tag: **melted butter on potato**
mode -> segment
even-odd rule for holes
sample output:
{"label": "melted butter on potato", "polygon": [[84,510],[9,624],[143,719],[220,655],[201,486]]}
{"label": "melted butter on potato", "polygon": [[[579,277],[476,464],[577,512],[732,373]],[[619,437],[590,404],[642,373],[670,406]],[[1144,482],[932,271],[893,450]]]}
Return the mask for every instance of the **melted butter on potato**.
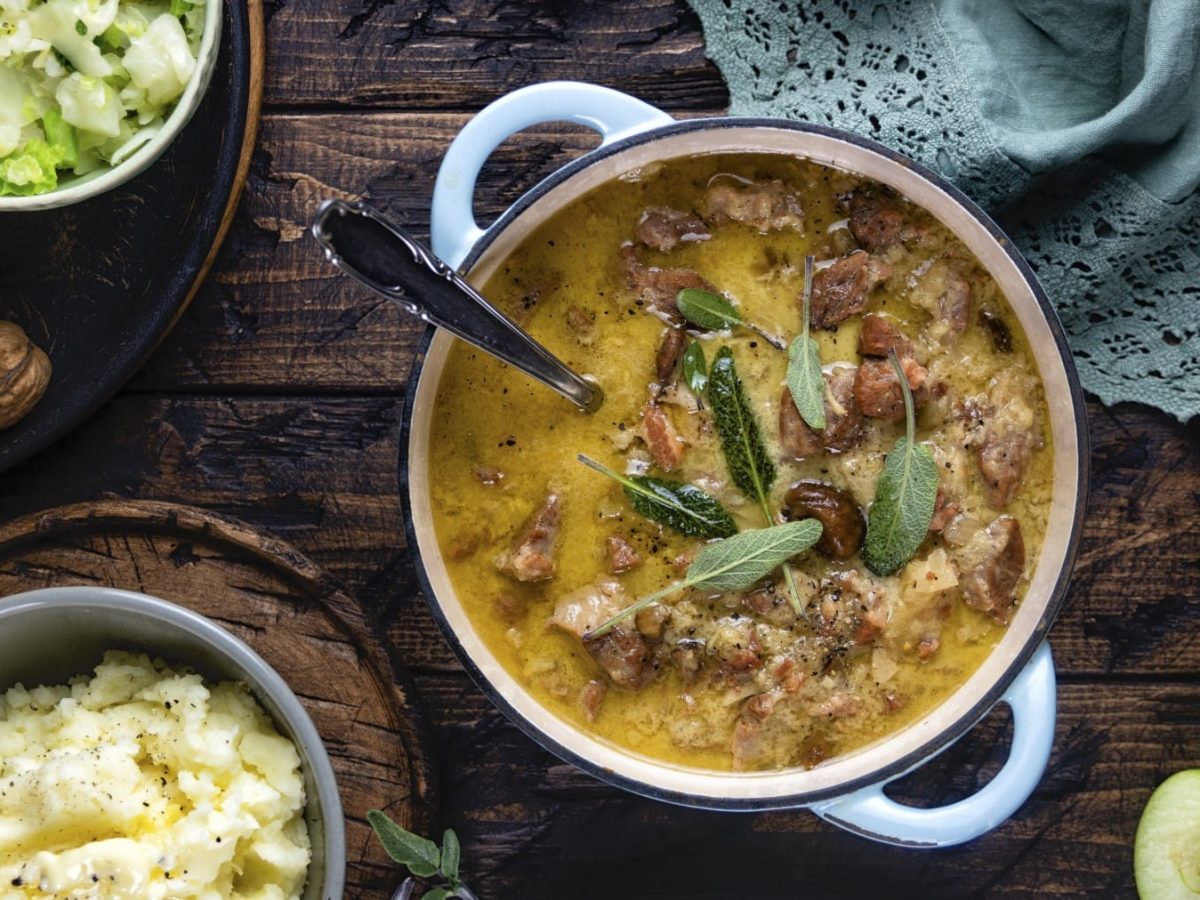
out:
{"label": "melted butter on potato", "polygon": [[303,816],[305,795],[298,753],[243,686],[230,682],[207,686],[200,676],[171,669],[145,656],[116,651],[107,653],[93,676],[75,679],[68,685],[27,689],[19,685],[0,696],[0,898],[52,897],[159,898],[297,898],[304,885],[312,850]]}

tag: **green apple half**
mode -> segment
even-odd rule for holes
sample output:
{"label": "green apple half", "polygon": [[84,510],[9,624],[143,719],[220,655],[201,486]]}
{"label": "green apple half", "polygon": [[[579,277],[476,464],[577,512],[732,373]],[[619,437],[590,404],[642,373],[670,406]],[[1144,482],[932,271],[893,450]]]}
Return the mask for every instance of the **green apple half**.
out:
{"label": "green apple half", "polygon": [[1150,797],[1140,820],[1134,843],[1134,870],[1137,889],[1142,900],[1200,900],[1200,768],[1178,772],[1161,784]]}

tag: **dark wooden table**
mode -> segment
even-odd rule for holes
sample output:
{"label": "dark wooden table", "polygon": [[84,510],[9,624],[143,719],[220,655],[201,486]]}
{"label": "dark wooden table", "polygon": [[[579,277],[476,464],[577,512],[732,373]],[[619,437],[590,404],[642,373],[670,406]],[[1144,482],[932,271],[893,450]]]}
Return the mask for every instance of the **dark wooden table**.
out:
{"label": "dark wooden table", "polygon": [[[1060,716],[1051,766],[1035,795],[1010,822],[968,847],[932,853],[883,848],[829,828],[804,811],[739,816],[683,810],[640,799],[595,782],[539,749],[492,709],[456,663],[424,608],[403,539],[397,473],[398,431],[411,356],[421,330],[391,307],[331,273],[304,230],[318,201],[332,194],[365,195],[423,236],[435,169],[448,143],[472,112],[506,90],[539,80],[575,77],[621,88],[677,114],[722,113],[728,100],[722,81],[704,55],[698,22],[682,3],[651,0],[600,3],[366,0],[276,0],[269,2],[266,112],[246,197],[215,270],[174,332],[125,391],[67,439],[0,479],[0,514],[4,519],[52,505],[105,497],[155,498],[193,504],[232,515],[295,543],[364,598],[397,659],[413,670],[434,736],[439,768],[441,818],[463,836],[466,876],[482,898],[685,897],[1032,894],[1131,896],[1132,840],[1140,811],[1152,788],[1171,772],[1200,762],[1200,430],[1138,406],[1089,406],[1094,457],[1090,516],[1072,594],[1051,638],[1060,673]],[[488,166],[481,194],[482,213],[492,216],[545,173],[595,140],[582,130],[551,126],[509,141]],[[973,791],[1003,762],[1007,721],[998,715],[895,792],[915,802],[943,803]]]}

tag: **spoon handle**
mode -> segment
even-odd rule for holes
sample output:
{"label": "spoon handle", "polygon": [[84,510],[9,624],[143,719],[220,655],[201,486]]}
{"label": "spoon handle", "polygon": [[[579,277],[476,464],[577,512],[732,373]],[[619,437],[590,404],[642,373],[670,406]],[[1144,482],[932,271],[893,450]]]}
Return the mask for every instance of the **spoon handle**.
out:
{"label": "spoon handle", "polygon": [[559,393],[585,411],[595,411],[604,398],[598,386],[573,371],[495,307],[416,239],[363,202],[350,203],[337,198],[322,202],[311,229],[332,264],[421,319],[442,328],[519,369]]}

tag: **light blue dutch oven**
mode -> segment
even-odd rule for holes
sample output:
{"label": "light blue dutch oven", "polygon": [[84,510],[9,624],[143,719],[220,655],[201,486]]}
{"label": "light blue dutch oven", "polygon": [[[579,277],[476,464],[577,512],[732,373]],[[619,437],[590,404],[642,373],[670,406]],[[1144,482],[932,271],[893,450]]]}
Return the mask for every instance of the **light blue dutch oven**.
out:
{"label": "light blue dutch oven", "polygon": [[[969,247],[1000,285],[1025,330],[1044,381],[1051,412],[1055,484],[1047,536],[1025,597],[1005,635],[985,662],[951,697],[920,720],[877,743],[809,769],[727,774],[663,763],[624,750],[585,733],[546,711],[500,664],[477,634],[452,586],[434,536],[428,483],[431,454],[428,441],[435,391],[454,337],[430,329],[410,381],[400,473],[407,489],[406,528],[429,604],[452,647],[485,693],[527,734],[558,756],[605,781],[646,796],[689,806],[728,810],[806,808],[835,825],[880,842],[911,847],[945,847],[972,840],[1004,822],[1030,797],[1045,769],[1051,750],[1056,714],[1055,673],[1046,633],[1064,598],[1079,539],[1087,487],[1087,438],[1082,394],[1060,324],[1026,263],[987,215],[941,177],[893,151],[855,135],[806,124],[766,119],[723,118],[677,121],[653,107],[622,93],[588,84],[557,82],[531,86],[501,97],[469,122],[449,147],[437,179],[430,216],[433,250],[480,285],[533,228],[577,197],[612,178],[664,160],[698,154],[745,151],[795,155],[863,175],[889,185],[938,217]],[[602,138],[600,146],[543,180],[486,229],[477,224],[472,207],[476,179],[486,159],[500,143],[523,128],[552,121],[574,122],[596,130]],[[995,778],[973,796],[943,808],[923,809],[900,804],[885,796],[884,786],[929,761],[971,728],[999,702],[1012,710],[1013,734],[1009,758]]]}

